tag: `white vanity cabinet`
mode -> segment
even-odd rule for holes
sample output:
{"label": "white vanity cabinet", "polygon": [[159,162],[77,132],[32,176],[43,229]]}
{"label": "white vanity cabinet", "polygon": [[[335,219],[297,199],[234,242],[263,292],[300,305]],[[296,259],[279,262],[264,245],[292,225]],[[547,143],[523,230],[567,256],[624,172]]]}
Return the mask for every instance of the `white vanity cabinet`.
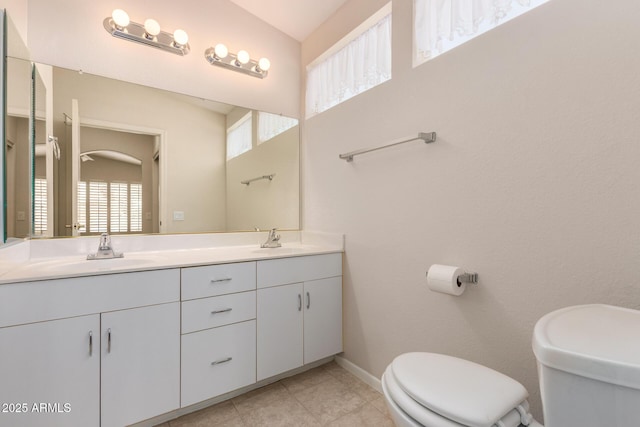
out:
{"label": "white vanity cabinet", "polygon": [[179,302],[170,303],[105,313],[101,316],[102,329],[101,350],[101,427],[121,427],[171,411],[179,407],[180,349],[180,309]]}
{"label": "white vanity cabinet", "polygon": [[56,427],[77,426],[98,427],[100,423],[100,315],[91,315],[10,327],[0,328],[0,427],[18,426],[47,426]]}
{"label": "white vanity cabinet", "polygon": [[259,261],[257,267],[257,381],[261,380],[338,353],[342,351],[342,253],[328,254]]}
{"label": "white vanity cabinet", "polygon": [[185,407],[199,402],[256,383],[256,262],[244,262],[207,266],[182,268],[182,331],[181,406]]}
{"label": "white vanity cabinet", "polygon": [[15,405],[12,413],[0,413],[0,426],[70,426],[74,425],[107,427],[129,425],[179,408],[180,342],[179,269],[171,269],[0,285],[0,402],[26,404],[27,413],[15,413]]}
{"label": "white vanity cabinet", "polygon": [[[145,425],[155,422],[154,418],[184,412],[183,408],[256,384],[260,381],[342,352],[342,252],[195,266],[169,267],[137,272],[106,272],[86,276],[0,284],[0,427],[68,427],[120,427],[141,422]],[[100,261],[89,261],[100,269]]]}

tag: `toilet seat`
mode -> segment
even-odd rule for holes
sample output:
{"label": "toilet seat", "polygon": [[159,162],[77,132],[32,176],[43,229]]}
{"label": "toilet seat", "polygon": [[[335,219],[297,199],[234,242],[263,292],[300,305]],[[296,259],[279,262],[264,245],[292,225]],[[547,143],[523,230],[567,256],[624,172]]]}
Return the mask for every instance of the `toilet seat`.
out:
{"label": "toilet seat", "polygon": [[383,376],[383,386],[390,399],[405,413],[419,424],[430,427],[490,427],[496,425],[503,427],[515,427],[532,423],[532,418],[528,413],[527,391],[521,384],[509,377],[484,366],[465,360],[445,355],[430,353],[408,353],[397,357],[387,368]]}
{"label": "toilet seat", "polygon": [[399,408],[401,412],[408,416],[415,426],[442,427],[466,427],[460,424],[443,417],[433,412],[419,404],[404,392],[397,383],[395,379],[390,365],[383,375],[382,384],[394,404]]}

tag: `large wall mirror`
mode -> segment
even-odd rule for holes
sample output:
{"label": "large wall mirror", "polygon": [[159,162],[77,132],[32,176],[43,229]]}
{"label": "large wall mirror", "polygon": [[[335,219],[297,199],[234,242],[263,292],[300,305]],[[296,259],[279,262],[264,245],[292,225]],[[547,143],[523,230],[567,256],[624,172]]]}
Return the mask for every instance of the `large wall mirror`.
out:
{"label": "large wall mirror", "polygon": [[299,128],[297,120],[102,77],[9,57],[6,75],[7,92],[6,131],[6,220],[8,237],[54,237],[88,235],[100,233],[188,233],[242,231],[273,228],[299,229]]}

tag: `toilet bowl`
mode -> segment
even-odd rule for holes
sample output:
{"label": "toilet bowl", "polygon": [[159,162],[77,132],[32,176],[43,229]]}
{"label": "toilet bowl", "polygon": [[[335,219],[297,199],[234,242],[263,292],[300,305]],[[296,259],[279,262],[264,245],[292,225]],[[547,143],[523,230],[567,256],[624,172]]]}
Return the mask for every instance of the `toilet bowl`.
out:
{"label": "toilet bowl", "polygon": [[393,420],[397,427],[515,427],[524,426],[541,427],[529,413],[528,394],[526,390],[521,384],[507,376],[484,366],[462,359],[435,353],[406,353],[395,358],[385,371],[382,378],[382,385],[386,403]]}
{"label": "toilet bowl", "polygon": [[[546,427],[626,427],[640,425],[638,411],[640,404],[640,311],[599,304],[569,307],[547,314],[536,323],[533,338],[533,348],[537,361],[543,410]],[[505,375],[476,363],[446,355],[430,353],[407,353],[396,357],[386,369],[381,380],[386,403],[396,427],[544,427],[529,414],[528,393],[521,384]]]}

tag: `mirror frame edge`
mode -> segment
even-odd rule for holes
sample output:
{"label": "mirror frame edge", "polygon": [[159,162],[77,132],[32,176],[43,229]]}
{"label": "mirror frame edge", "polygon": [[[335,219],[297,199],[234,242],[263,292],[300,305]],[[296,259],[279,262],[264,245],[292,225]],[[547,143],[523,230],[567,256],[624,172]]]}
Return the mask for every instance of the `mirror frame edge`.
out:
{"label": "mirror frame edge", "polygon": [[0,245],[6,244],[7,236],[6,211],[7,207],[6,194],[6,160],[5,156],[6,138],[6,95],[7,89],[6,85],[7,53],[7,34],[6,29],[7,25],[6,14],[6,8],[0,9],[0,35],[1,39],[0,46],[0,54],[2,59],[2,63],[0,71],[0,78],[2,82],[0,85],[0,133],[3,146],[0,152],[0,177],[2,181],[0,184],[0,198],[2,202],[2,209],[0,209],[0,234],[1,236]]}

